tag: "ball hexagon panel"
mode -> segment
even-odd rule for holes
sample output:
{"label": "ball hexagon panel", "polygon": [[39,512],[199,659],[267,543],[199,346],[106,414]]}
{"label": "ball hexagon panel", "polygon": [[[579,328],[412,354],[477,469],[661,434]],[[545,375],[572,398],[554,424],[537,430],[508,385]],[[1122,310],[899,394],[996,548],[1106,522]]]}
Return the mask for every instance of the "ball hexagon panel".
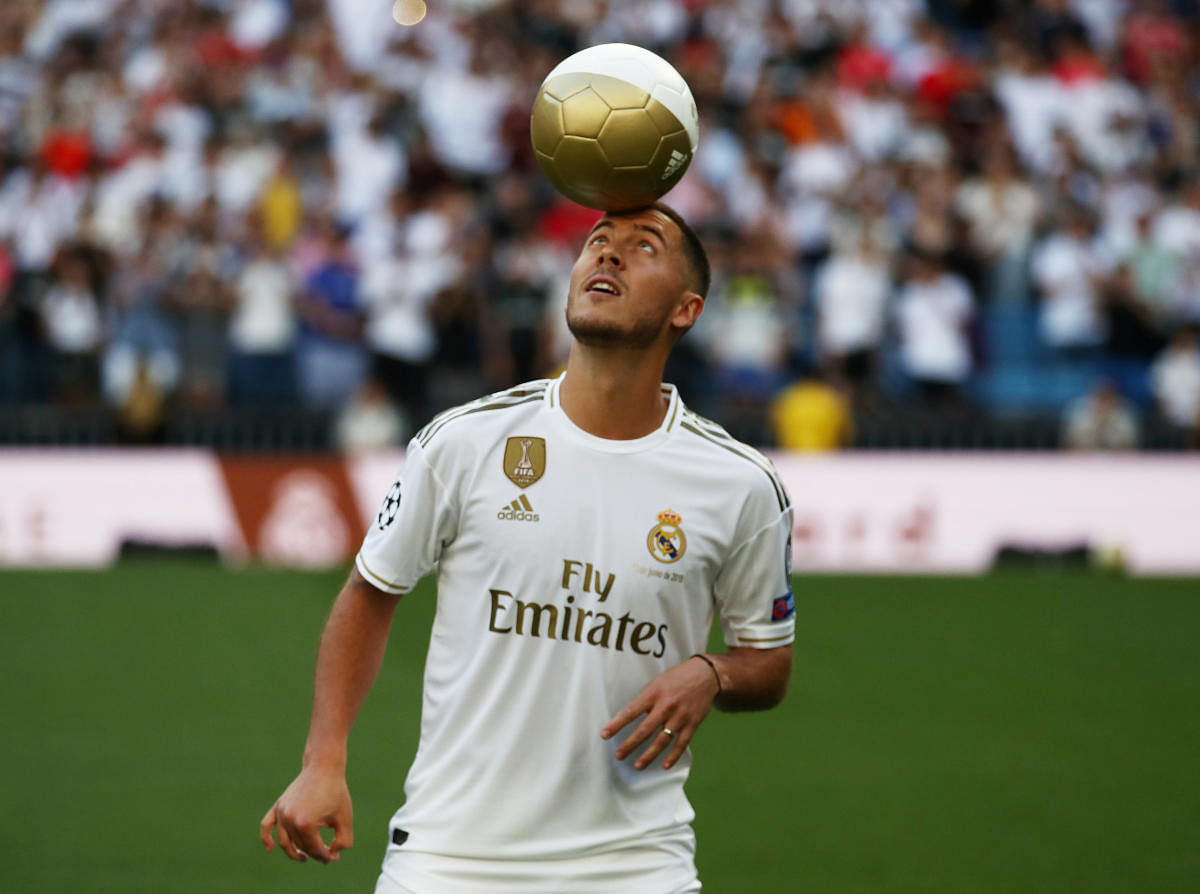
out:
{"label": "ball hexagon panel", "polygon": [[650,94],[634,85],[616,78],[597,74],[591,77],[591,89],[613,110],[624,109],[643,108],[650,99]]}
{"label": "ball hexagon panel", "polygon": [[613,167],[631,167],[649,164],[659,147],[660,134],[653,120],[644,109],[622,109],[611,112],[599,133],[597,140],[604,155]]}
{"label": "ball hexagon panel", "polygon": [[637,85],[653,85],[659,83],[662,79],[661,72],[656,73],[647,63],[634,52],[625,52],[612,55],[610,59],[606,60],[606,64],[611,65],[611,70],[622,79]]}
{"label": "ball hexagon panel", "polygon": [[573,95],[562,103],[563,130],[564,136],[593,138],[597,137],[610,114],[611,109],[595,91],[589,88]]}
{"label": "ball hexagon panel", "polygon": [[558,75],[547,80],[543,87],[543,91],[560,102],[589,87],[592,76],[581,72],[575,72]]}
{"label": "ball hexagon panel", "polygon": [[564,137],[554,153],[547,174],[558,189],[571,198],[593,207],[603,207],[603,195],[599,189],[607,178],[611,166],[600,149],[596,140],[568,135]]}
{"label": "ball hexagon panel", "polygon": [[620,168],[613,168],[603,186],[603,193],[606,203],[606,209],[612,211],[626,210],[647,204],[646,196],[654,195],[658,184],[658,172],[645,164],[634,167]]}
{"label": "ball hexagon panel", "polygon": [[654,156],[647,165],[668,189],[674,186],[684,174],[692,159],[691,143],[686,131],[682,130],[662,137]]}
{"label": "ball hexagon panel", "polygon": [[531,142],[535,151],[548,156],[553,155],[563,134],[562,103],[544,92],[536,100],[531,115]]}
{"label": "ball hexagon panel", "polygon": [[646,112],[658,129],[659,133],[663,135],[671,134],[683,130],[683,125],[674,114],[664,105],[656,99],[652,99],[646,106]]}

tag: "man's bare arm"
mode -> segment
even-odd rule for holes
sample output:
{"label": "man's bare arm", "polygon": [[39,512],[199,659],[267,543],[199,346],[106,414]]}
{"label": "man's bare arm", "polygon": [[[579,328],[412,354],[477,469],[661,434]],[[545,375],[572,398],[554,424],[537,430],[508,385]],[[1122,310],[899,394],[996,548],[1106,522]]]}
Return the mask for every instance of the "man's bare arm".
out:
{"label": "man's bare arm", "polygon": [[[303,757],[302,771],[268,811],[260,824],[260,837],[268,851],[275,847],[270,833],[275,827],[280,847],[289,858],[303,862],[309,855],[323,863],[337,860],[340,851],[353,845],[352,805],[345,780],[347,742],[352,726],[381,665],[398,597],[372,587],[355,569],[337,597],[323,631],[316,664],[312,717]],[[322,828],[333,828],[334,840],[327,846],[319,834]]]}
{"label": "man's bare arm", "polygon": [[618,760],[624,760],[648,740],[652,742],[633,764],[637,770],[646,769],[662,752],[668,752],[662,766],[667,770],[680,759],[700,724],[714,705],[724,711],[764,710],[776,706],[785,694],[792,664],[792,645],[764,650],[734,646],[725,653],[694,656],[658,675],[625,707],[601,731],[602,738],[608,739],[638,718],[642,719],[614,753]]}
{"label": "man's bare arm", "polygon": [[760,649],[745,647],[730,647],[726,653],[705,655],[716,669],[721,682],[721,690],[713,703],[718,709],[727,712],[762,710],[776,707],[785,697],[792,666],[793,646],[789,645],[770,649]]}

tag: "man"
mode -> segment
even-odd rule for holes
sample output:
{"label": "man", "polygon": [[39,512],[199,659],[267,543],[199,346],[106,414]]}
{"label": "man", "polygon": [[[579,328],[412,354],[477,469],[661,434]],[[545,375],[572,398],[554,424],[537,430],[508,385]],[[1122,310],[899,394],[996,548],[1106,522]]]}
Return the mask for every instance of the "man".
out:
{"label": "man", "polygon": [[[575,340],[563,377],[525,384],[443,413],[418,433],[327,622],[318,656],[313,715],[301,773],[265,815],[259,832],[269,851],[272,828],[291,859],[332,861],[352,843],[351,804],[344,775],[347,734],[380,664],[397,599],[436,566],[438,609],[426,664],[420,747],[405,784],[406,802],[395,815],[377,894],[559,894],[566,892],[698,892],[690,807],[682,791],[690,765],[689,742],[712,705],[729,711],[771,708],[782,699],[790,672],[794,606],[788,569],[792,506],[769,461],[686,409],[661,376],[670,348],[701,314],[708,285],[707,259],[695,235],[673,210],[659,205],[605,216],[593,228],[572,273],[566,316]],[[724,654],[703,654],[715,605],[729,649]],[[327,847],[318,831],[332,827],[335,839]]]}

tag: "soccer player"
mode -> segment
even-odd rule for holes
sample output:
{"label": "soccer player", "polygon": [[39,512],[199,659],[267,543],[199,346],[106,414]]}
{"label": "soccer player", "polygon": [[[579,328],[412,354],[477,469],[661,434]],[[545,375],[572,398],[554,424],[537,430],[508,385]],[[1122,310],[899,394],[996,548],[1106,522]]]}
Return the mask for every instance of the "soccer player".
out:
{"label": "soccer player", "polygon": [[[443,413],[418,432],[327,621],[317,659],[314,705],[301,771],[263,818],[259,834],[270,851],[273,831],[288,858],[330,862],[353,843],[351,802],[345,779],[347,737],[379,667],[397,603],[428,571],[437,570],[437,610],[426,662],[419,748],[405,783],[406,801],[393,817],[377,894],[566,894],[570,892],[672,894],[701,890],[694,863],[693,811],[682,790],[692,761],[688,745],[712,706],[731,711],[771,708],[784,696],[791,667],[794,615],[789,556],[792,509],[786,492],[767,459],[684,407],[674,388],[660,381],[668,353],[702,312],[709,276],[705,252],[693,232],[673,210],[659,204],[635,211],[605,214],[593,228],[572,271],[566,314],[575,341],[563,376],[521,385]],[[727,651],[704,654],[714,609],[722,625]],[[323,827],[335,832],[328,846],[319,835]]]}

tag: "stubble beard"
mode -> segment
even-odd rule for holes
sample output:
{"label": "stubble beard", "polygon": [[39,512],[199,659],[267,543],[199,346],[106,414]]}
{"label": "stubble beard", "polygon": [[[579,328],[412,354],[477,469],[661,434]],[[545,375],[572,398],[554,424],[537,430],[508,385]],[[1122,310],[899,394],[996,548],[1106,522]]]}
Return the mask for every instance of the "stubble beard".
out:
{"label": "stubble beard", "polygon": [[565,312],[568,329],[577,342],[588,347],[603,348],[626,348],[643,349],[653,345],[661,333],[661,327],[650,320],[638,320],[630,328],[623,327],[611,321],[590,319],[585,315],[572,316],[569,309]]}

